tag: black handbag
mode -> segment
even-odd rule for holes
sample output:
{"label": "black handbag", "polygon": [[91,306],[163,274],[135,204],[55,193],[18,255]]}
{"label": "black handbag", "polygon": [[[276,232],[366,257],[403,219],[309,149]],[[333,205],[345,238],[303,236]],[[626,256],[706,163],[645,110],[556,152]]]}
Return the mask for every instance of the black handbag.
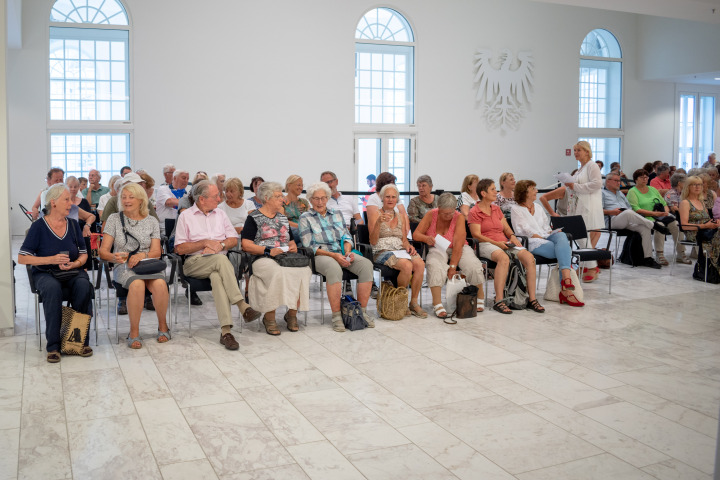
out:
{"label": "black handbag", "polygon": [[310,258],[307,256],[300,253],[290,253],[288,252],[271,257],[282,267],[298,267],[296,268],[306,267],[310,266]]}
{"label": "black handbag", "polygon": [[[147,275],[165,272],[167,265],[163,260],[154,258],[147,258],[140,261],[132,268],[133,272],[139,275]],[[121,223],[125,237],[126,245],[128,236],[130,237],[138,243],[138,247],[128,254],[129,257],[137,253],[140,248],[140,242],[133,234],[128,231],[125,225],[124,216],[123,212],[120,212],[120,217]]]}
{"label": "black handbag", "polygon": [[341,315],[345,328],[351,331],[360,330],[366,328],[367,324],[364,317],[361,306],[358,301],[349,295],[343,295],[341,298]]}

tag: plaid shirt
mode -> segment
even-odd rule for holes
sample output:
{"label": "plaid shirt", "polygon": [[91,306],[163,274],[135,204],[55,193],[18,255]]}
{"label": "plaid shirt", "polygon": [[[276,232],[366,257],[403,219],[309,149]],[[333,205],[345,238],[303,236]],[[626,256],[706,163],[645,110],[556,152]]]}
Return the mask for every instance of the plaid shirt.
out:
{"label": "plaid shirt", "polygon": [[301,215],[298,223],[301,242],[304,247],[312,248],[314,253],[319,247],[330,252],[343,253],[343,246],[346,241],[353,245],[352,239],[345,225],[342,213],[334,209],[328,208],[324,216],[313,210],[306,212]]}

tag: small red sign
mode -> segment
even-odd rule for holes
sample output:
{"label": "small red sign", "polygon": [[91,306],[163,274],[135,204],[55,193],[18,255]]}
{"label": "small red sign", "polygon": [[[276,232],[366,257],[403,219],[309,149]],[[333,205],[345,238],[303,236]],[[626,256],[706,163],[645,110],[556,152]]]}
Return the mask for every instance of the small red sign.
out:
{"label": "small red sign", "polygon": [[571,149],[566,149],[565,151],[565,155],[568,156],[572,155],[571,154]]}

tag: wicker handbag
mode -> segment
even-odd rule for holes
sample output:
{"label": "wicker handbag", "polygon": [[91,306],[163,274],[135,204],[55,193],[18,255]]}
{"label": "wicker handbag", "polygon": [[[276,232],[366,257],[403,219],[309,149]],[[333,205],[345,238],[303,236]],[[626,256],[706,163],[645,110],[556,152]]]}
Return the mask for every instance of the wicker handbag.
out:
{"label": "wicker handbag", "polygon": [[380,316],[388,320],[400,320],[404,318],[408,308],[408,292],[406,287],[393,287],[392,282],[384,282],[381,284],[380,301]]}
{"label": "wicker handbag", "polygon": [[83,351],[87,334],[88,336],[91,320],[91,316],[77,312],[71,308],[64,306],[62,307],[61,340],[61,352],[70,355],[80,355]]}

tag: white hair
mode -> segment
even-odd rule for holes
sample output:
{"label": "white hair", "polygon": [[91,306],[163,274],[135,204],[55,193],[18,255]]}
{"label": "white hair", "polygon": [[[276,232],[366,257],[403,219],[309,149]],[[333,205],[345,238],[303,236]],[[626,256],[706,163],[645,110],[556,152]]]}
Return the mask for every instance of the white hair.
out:
{"label": "white hair", "polygon": [[163,174],[167,173],[171,170],[175,170],[176,167],[172,164],[170,163],[163,165]]}
{"label": "white hair", "polygon": [[306,196],[309,198],[313,197],[316,191],[321,190],[325,192],[328,197],[331,195],[331,190],[326,182],[317,182],[308,187],[306,191]]}

